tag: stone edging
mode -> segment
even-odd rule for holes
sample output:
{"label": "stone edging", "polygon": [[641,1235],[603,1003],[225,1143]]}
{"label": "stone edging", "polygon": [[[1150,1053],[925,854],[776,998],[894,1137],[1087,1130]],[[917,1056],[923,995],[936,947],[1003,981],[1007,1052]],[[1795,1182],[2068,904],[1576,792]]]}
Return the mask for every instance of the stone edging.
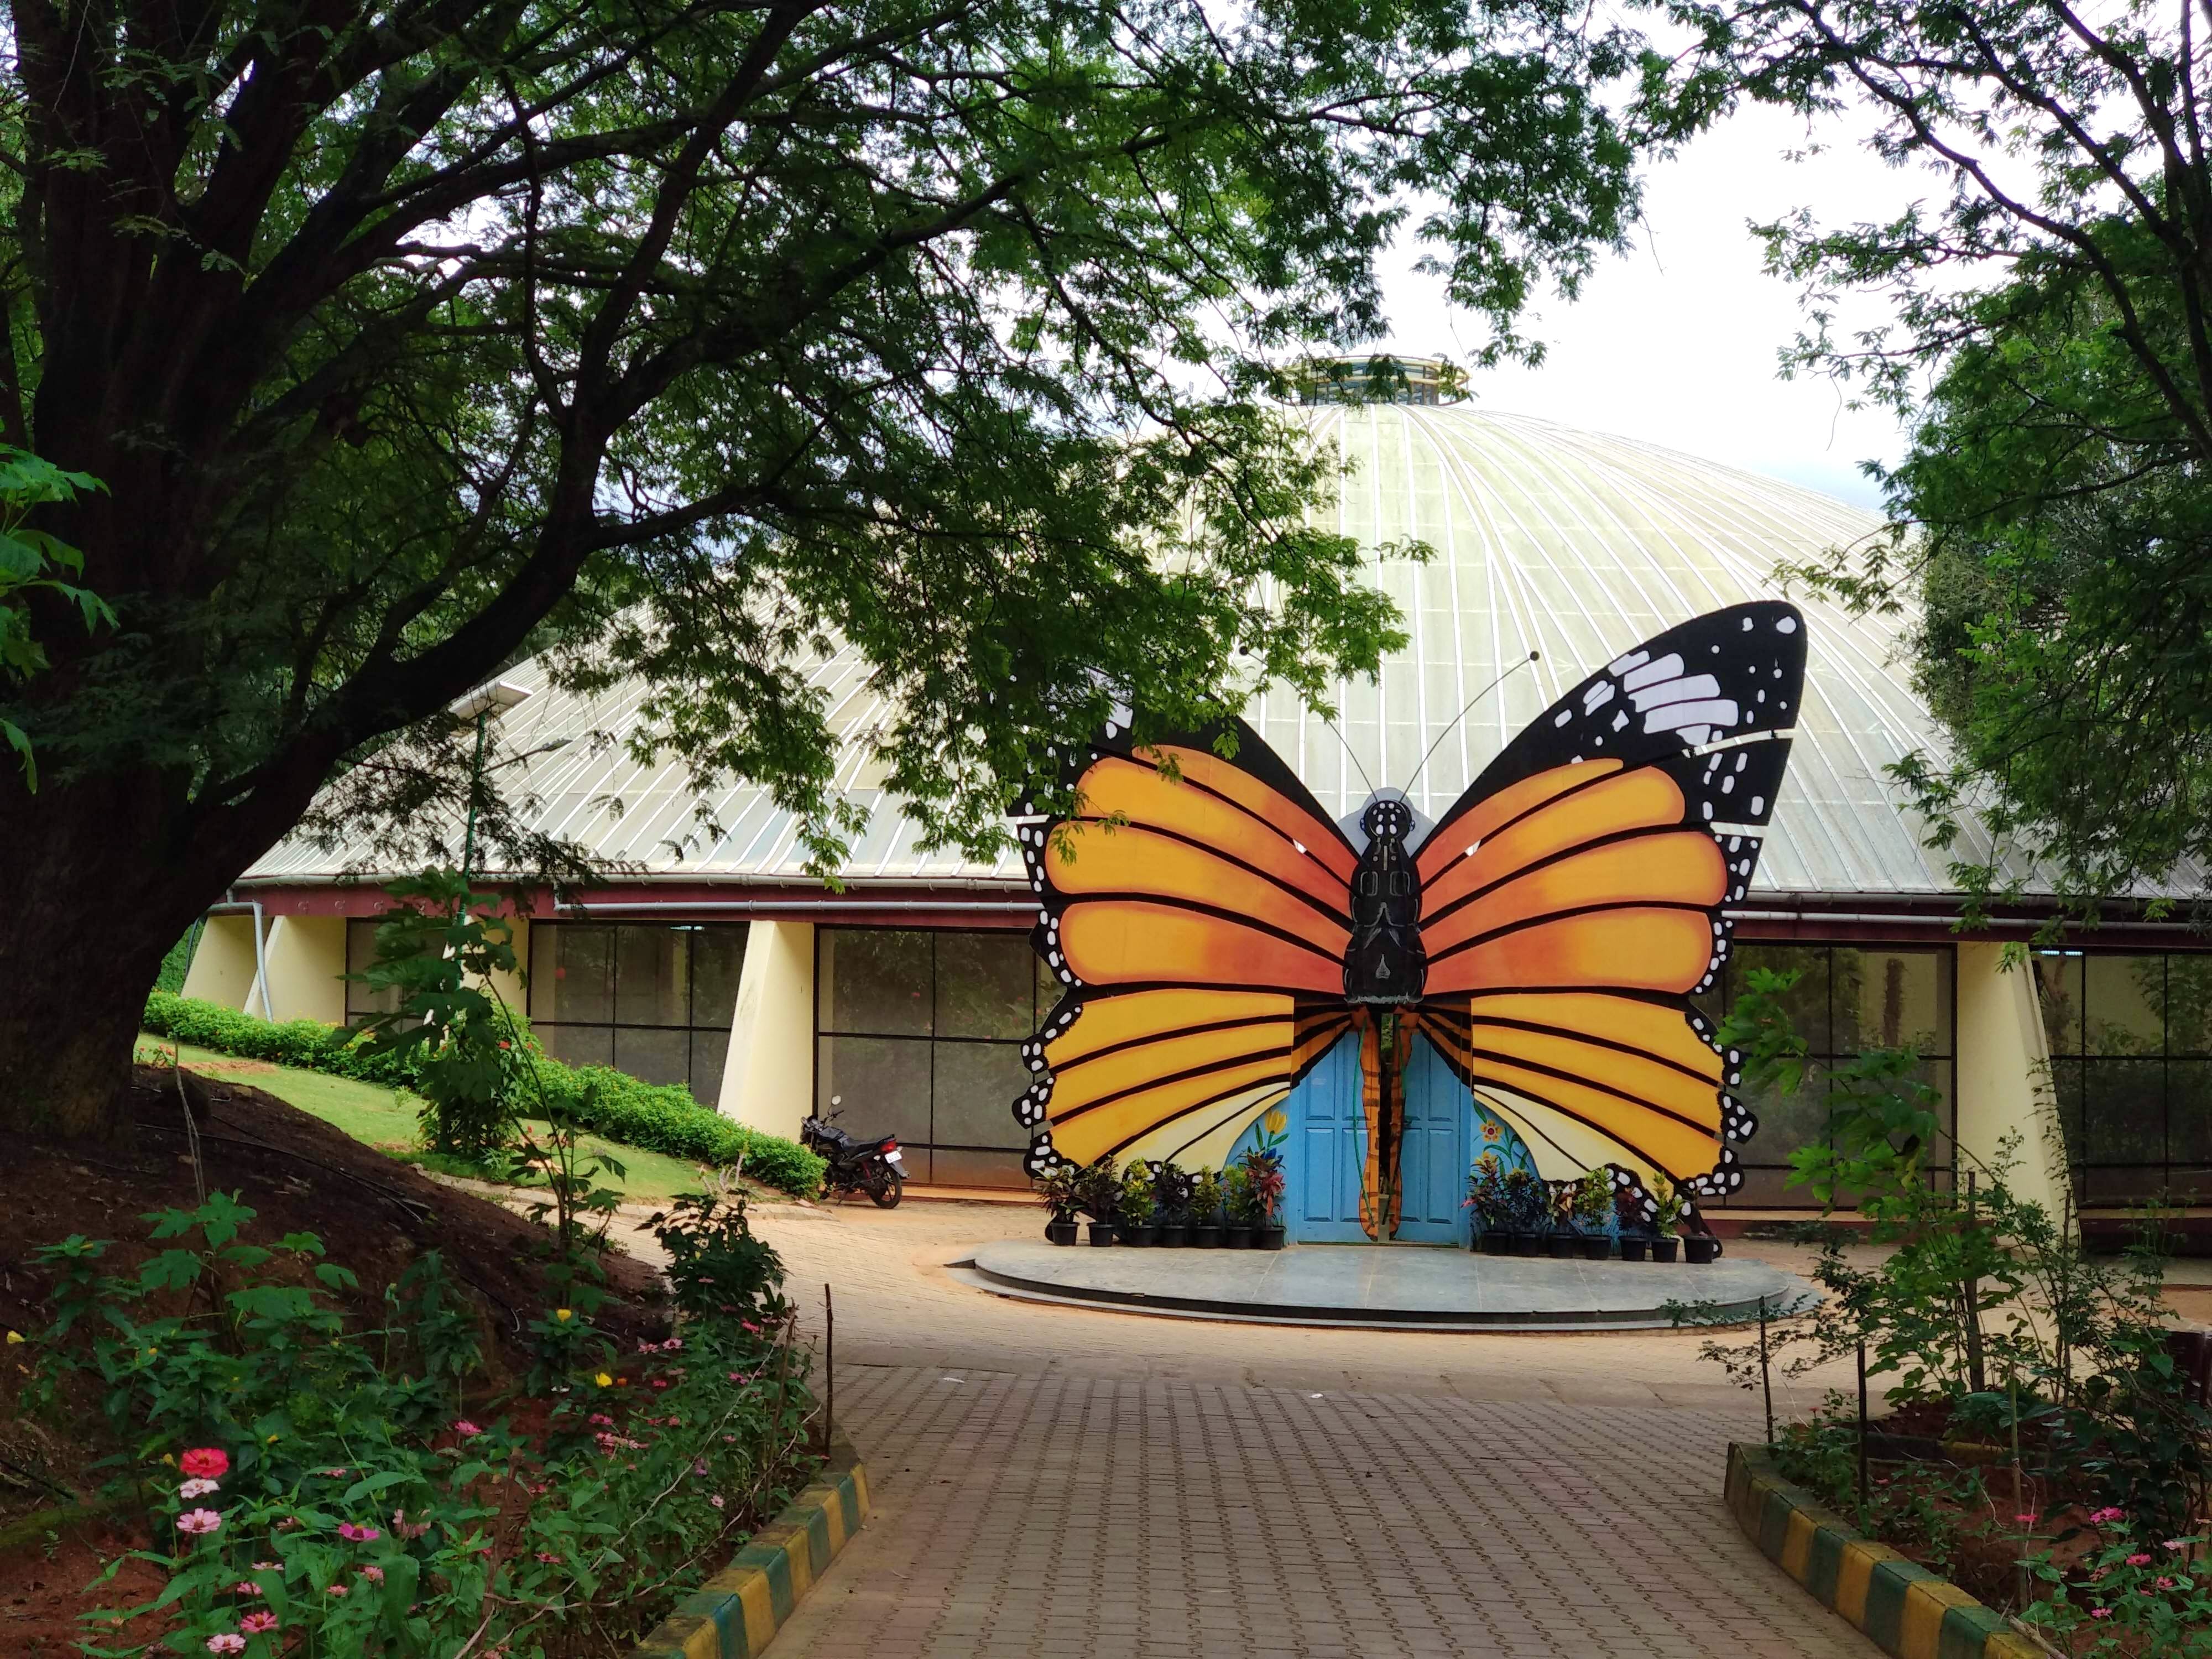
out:
{"label": "stone edging", "polygon": [[1765,1449],[1733,1443],[1728,1452],[1726,1502],[1742,1528],[1770,1560],[1896,1659],[2045,1659],[2046,1650],[2019,1632],[2006,1617],[1889,1547],[1865,1539],[1809,1493],[1777,1474]]}
{"label": "stone edging", "polygon": [[634,1651],[633,1659],[756,1659],[839,1552],[868,1518],[869,1504],[865,1469],[850,1443],[840,1437],[832,1441],[829,1458],[811,1482],[781,1514],[752,1536],[724,1569],[681,1603]]}

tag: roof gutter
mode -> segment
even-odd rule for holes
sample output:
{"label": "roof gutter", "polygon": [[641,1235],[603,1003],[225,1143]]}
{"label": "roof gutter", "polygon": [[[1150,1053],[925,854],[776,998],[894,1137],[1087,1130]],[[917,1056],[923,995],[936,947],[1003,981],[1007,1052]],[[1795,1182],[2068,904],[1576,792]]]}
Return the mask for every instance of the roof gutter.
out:
{"label": "roof gutter", "polygon": [[[1723,913],[1731,921],[1748,921],[1813,925],[1830,923],[1938,927],[1956,932],[1956,917],[1922,913],[1847,912],[1820,910],[1763,910],[1729,908]],[[1975,924],[1972,932],[2002,928],[2035,930],[2047,924],[2037,918],[1990,917]],[[2187,922],[2135,921],[2113,924],[2130,931],[2156,929],[2190,932],[2203,931],[2195,924]]]}
{"label": "roof gutter", "polygon": [[903,913],[957,911],[1004,913],[1025,912],[1038,908],[1034,899],[969,900],[845,899],[829,895],[818,899],[799,901],[658,901],[562,902],[556,909],[576,915],[726,914],[738,915],[821,912],[825,910]]}

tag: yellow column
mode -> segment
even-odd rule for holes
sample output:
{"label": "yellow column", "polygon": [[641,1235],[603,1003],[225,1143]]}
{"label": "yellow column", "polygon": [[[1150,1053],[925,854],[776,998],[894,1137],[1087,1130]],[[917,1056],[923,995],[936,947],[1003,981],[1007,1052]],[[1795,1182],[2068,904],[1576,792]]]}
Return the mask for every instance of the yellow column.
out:
{"label": "yellow column", "polygon": [[1958,1054],[1955,1088],[1958,1139],[1962,1151],[1985,1162],[1994,1162],[2008,1133],[2019,1136],[2007,1182],[2016,1197],[2042,1205],[2054,1218],[2062,1214],[2069,1174],[2052,1090],[2047,1038],[2029,966],[2003,967],[1999,943],[1963,943],[1957,947]]}
{"label": "yellow column", "polygon": [[[271,918],[265,947],[271,1013],[279,1022],[307,1018],[332,1026],[345,1023],[345,920],[341,916],[284,916]],[[248,1012],[261,1012],[262,1000],[258,994],[250,999]]]}
{"label": "yellow column", "polygon": [[[258,974],[252,917],[250,913],[215,915],[206,918],[180,994],[239,1011],[246,1008]],[[258,999],[254,997],[252,1012],[260,1012]]]}
{"label": "yellow column", "polygon": [[811,1109],[813,1071],[813,993],[816,927],[809,922],[755,921],[750,927],[718,1108],[720,1113],[755,1128],[796,1140],[801,1120]]}

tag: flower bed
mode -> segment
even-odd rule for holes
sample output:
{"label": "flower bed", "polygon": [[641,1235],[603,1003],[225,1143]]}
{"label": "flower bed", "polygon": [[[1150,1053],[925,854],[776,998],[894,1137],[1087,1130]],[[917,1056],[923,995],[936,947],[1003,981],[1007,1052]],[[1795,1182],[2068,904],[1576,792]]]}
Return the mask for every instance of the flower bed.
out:
{"label": "flower bed", "polygon": [[108,1247],[75,1237],[41,1253],[58,1277],[52,1325],[15,1351],[37,1357],[33,1405],[58,1416],[96,1408],[112,1431],[114,1486],[157,1493],[143,1509],[148,1542],[114,1559],[108,1572],[140,1593],[104,1597],[91,1653],[185,1652],[263,1659],[374,1655],[381,1659],[580,1659],[627,1646],[713,1570],[811,1473],[809,1396],[774,1253],[750,1239],[741,1210],[692,1200],[662,1228],[679,1245],[678,1333],[618,1356],[590,1317],[596,1297],[588,1272],[574,1273],[568,1300],[527,1322],[537,1361],[523,1387],[486,1395],[475,1320],[433,1255],[386,1291],[387,1320],[369,1329],[342,1318],[331,1299],[355,1286],[305,1232],[260,1243],[251,1209],[218,1193],[203,1206],[152,1217],[161,1248],[130,1275],[106,1273]]}

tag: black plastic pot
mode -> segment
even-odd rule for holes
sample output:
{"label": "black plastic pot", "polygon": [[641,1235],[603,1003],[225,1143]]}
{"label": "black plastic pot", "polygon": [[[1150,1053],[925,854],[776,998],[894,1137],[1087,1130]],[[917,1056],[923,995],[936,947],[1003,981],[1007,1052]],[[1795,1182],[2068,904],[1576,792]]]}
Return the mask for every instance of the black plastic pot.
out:
{"label": "black plastic pot", "polygon": [[1096,1247],[1107,1247],[1115,1243],[1115,1227],[1112,1222],[1094,1220],[1088,1223],[1088,1237],[1090,1244]]}
{"label": "black plastic pot", "polygon": [[1510,1235],[1512,1242],[1512,1253],[1520,1257],[1536,1257],[1543,1255],[1543,1236],[1533,1231],[1516,1231]]}
{"label": "black plastic pot", "polygon": [[1061,1246],[1073,1246],[1077,1243],[1078,1229],[1075,1221],[1054,1219],[1048,1223],[1045,1234],[1049,1243]]}
{"label": "black plastic pot", "polygon": [[1553,1232],[1546,1236],[1544,1240],[1546,1254],[1554,1259],[1573,1259],[1577,1254],[1577,1236],[1566,1232]]}
{"label": "black plastic pot", "polygon": [[1217,1224],[1195,1224],[1190,1228],[1190,1242],[1193,1247],[1203,1249],[1218,1248],[1222,1242],[1220,1227]]}
{"label": "black plastic pot", "polygon": [[1720,1241],[1713,1236],[1685,1236],[1683,1243],[1686,1262],[1694,1265],[1706,1265],[1715,1261],[1720,1254]]}
{"label": "black plastic pot", "polygon": [[1150,1247],[1156,1243],[1159,1230],[1156,1224],[1148,1223],[1139,1224],[1117,1224],[1116,1230],[1118,1240],[1122,1244],[1135,1247]]}
{"label": "black plastic pot", "polygon": [[1235,1249],[1250,1248],[1253,1230],[1250,1225],[1231,1223],[1223,1229],[1223,1243],[1225,1248]]}
{"label": "black plastic pot", "polygon": [[1652,1240],[1624,1233],[1620,1238],[1620,1255],[1622,1261],[1643,1262],[1649,1260]]}
{"label": "black plastic pot", "polygon": [[1161,1248],[1182,1248],[1188,1245],[1189,1228],[1187,1223],[1168,1224],[1159,1224],[1158,1243]]}
{"label": "black plastic pot", "polygon": [[1479,1235],[1476,1242],[1480,1253],[1491,1255],[1504,1255],[1512,1254],[1514,1247],[1514,1235],[1503,1230],[1486,1230]]}
{"label": "black plastic pot", "polygon": [[1612,1240],[1606,1234],[1580,1236],[1577,1241],[1583,1259],[1599,1261],[1609,1260],[1612,1251]]}
{"label": "black plastic pot", "polygon": [[1267,1250],[1279,1250],[1285,1248],[1286,1238],[1286,1227],[1279,1224],[1263,1226],[1255,1231],[1255,1247]]}
{"label": "black plastic pot", "polygon": [[1653,1239],[1650,1245],[1651,1258],[1654,1262],[1672,1264],[1677,1261],[1680,1240],[1675,1237],[1669,1236]]}

